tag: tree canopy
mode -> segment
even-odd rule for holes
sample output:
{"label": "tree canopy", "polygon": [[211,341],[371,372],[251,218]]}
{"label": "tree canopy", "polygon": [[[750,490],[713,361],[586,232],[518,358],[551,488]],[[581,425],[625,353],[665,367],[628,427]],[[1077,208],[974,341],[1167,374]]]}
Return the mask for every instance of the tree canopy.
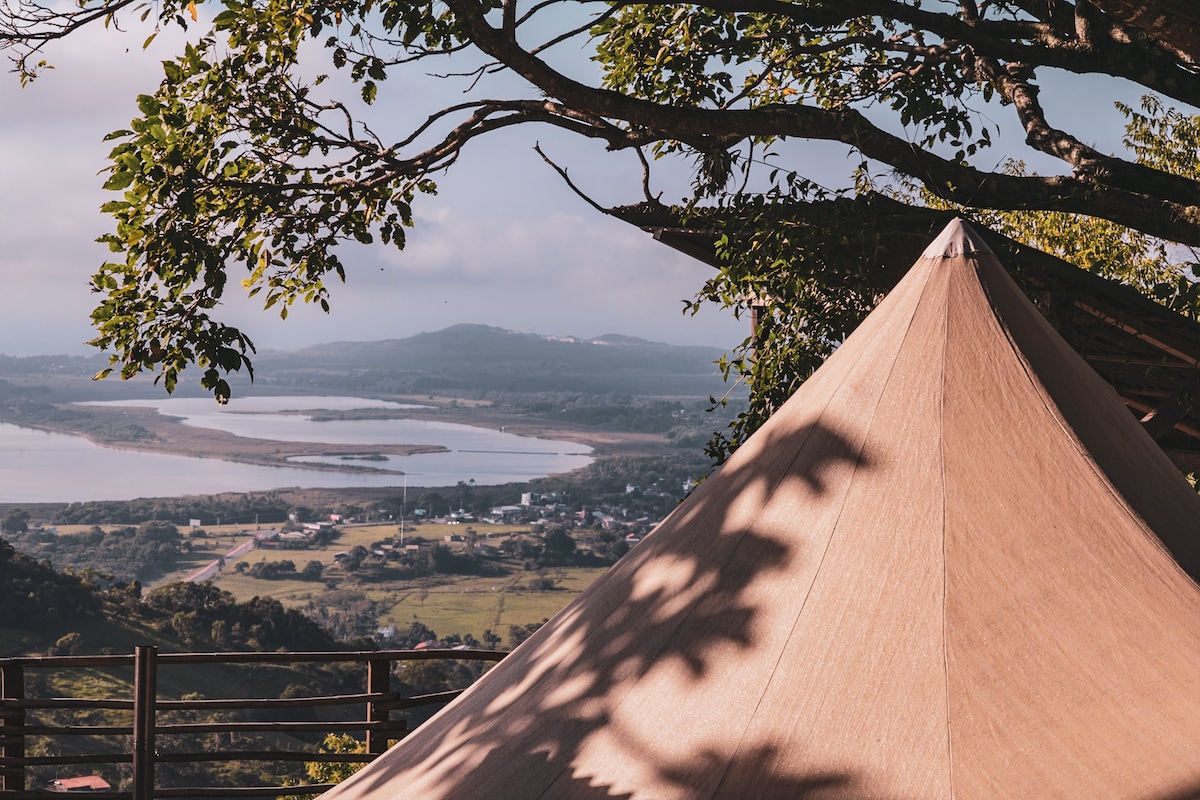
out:
{"label": "tree canopy", "polygon": [[[751,375],[761,404],[714,452],[719,458],[828,352],[878,298],[881,285],[866,267],[882,262],[906,215],[930,208],[955,210],[1030,243],[1071,256],[1080,237],[1095,237],[1082,265],[1128,281],[1163,302],[1195,315],[1187,249],[1200,245],[1199,123],[1189,109],[1200,106],[1196,11],[1184,0],[984,0],[726,0],[626,2],[587,0],[223,0],[212,16],[203,0],[83,0],[71,8],[28,0],[0,0],[0,40],[24,80],[36,78],[54,41],[85,25],[136,18],[200,31],[164,69],[160,89],[139,99],[140,116],[115,133],[106,186],[118,194],[104,207],[116,224],[105,238],[114,256],[95,274],[97,339],[123,377],[153,370],[171,390],[185,366],[200,365],[203,386],[227,398],[226,372],[251,368],[252,341],[214,312],[232,276],[282,314],[298,299],[329,308],[329,279],[346,277],[336,245],[349,240],[403,246],[414,203],[477,137],[536,122],[639,157],[646,176],[622,209],[601,209],[642,225],[655,221],[714,230],[724,262],[696,300],[765,308],[764,336],[736,353],[729,370]],[[1141,107],[1123,107],[1125,150],[1102,153],[1066,109],[1043,105],[1039,82],[1053,75],[1075,82],[1100,104],[1109,80],[1133,83],[1147,95]],[[384,82],[405,71],[437,71],[469,91],[395,134],[378,122]],[[807,180],[805,142],[840,142],[861,165],[844,190]],[[658,158],[687,158],[695,173],[691,198],[665,206],[652,188]],[[1058,174],[1040,175],[994,151],[997,126],[1022,132],[1027,152],[1058,160]],[[500,98],[482,95],[498,84],[511,94]]]}

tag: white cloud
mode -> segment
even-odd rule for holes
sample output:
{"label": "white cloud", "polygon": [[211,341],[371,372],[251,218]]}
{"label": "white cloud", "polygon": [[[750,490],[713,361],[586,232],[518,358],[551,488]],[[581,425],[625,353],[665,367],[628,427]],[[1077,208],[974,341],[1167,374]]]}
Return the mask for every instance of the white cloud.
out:
{"label": "white cloud", "polygon": [[[263,346],[285,348],[319,341],[400,337],[461,322],[476,322],[545,333],[587,335],[618,332],[675,342],[737,343],[745,326],[714,312],[689,320],[680,316],[681,300],[694,294],[710,270],[656,243],[645,233],[589,209],[531,149],[536,140],[603,204],[640,200],[640,169],[631,154],[606,154],[601,146],[543,128],[503,132],[473,143],[449,175],[439,176],[440,194],[415,198],[416,226],[404,253],[382,245],[344,247],[349,283],[333,287],[333,314],[298,308],[284,324],[257,302],[231,296],[226,311]],[[134,117],[136,94],[153,90],[161,74],[158,61],[170,57],[181,36],[166,30],[147,53],[140,52],[145,30],[122,34],[96,29],[62,42],[50,54],[56,68],[22,91],[13,75],[0,76],[0,274],[0,353],[89,352],[80,343],[94,335],[87,318],[94,302],[87,282],[107,251],[93,240],[112,226],[97,208],[112,195],[100,189],[108,145],[101,138]],[[388,82],[396,131],[448,97],[458,100],[457,90],[439,82]],[[230,280],[230,294],[239,292],[237,280]]]}

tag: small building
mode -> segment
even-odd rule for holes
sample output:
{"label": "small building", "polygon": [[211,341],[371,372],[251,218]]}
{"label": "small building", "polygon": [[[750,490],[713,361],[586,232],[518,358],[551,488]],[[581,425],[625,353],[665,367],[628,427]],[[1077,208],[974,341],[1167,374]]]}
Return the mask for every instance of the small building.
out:
{"label": "small building", "polygon": [[48,789],[54,792],[88,792],[111,791],[112,787],[108,782],[98,775],[89,775],[80,777],[56,779],[49,782]]}
{"label": "small building", "polygon": [[508,521],[513,519],[524,513],[527,509],[521,506],[506,505],[491,509],[491,513],[493,517],[500,521]]}

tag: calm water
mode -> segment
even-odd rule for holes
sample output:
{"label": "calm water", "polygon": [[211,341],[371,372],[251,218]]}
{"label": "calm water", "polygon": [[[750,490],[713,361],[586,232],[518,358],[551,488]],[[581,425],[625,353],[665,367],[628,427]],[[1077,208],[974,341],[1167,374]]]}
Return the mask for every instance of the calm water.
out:
{"label": "calm water", "polygon": [[[288,441],[362,444],[366,453],[375,444],[435,444],[449,448],[449,452],[390,457],[387,461],[344,461],[337,457],[304,459],[406,471],[409,485],[446,486],[470,480],[482,485],[524,480],[579,468],[590,462],[590,448],[576,443],[528,438],[470,426],[412,420],[363,420],[318,422],[300,414],[282,414],[277,412],[325,409],[413,408],[394,403],[341,397],[256,397],[236,399],[223,409],[205,397],[113,402],[106,405],[151,407],[195,426],[224,430],[241,436]],[[264,467],[217,460],[127,451],[97,446],[79,437],[36,431],[0,423],[0,502],[59,502],[265,490],[291,487],[314,488],[401,486],[405,478],[395,474],[333,473],[294,467]]]}

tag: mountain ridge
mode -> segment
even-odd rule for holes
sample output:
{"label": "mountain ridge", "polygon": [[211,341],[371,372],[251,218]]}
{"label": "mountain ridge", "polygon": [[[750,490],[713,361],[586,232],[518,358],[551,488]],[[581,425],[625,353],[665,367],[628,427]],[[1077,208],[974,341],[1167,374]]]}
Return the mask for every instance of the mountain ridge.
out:
{"label": "mountain ridge", "polygon": [[[262,349],[253,357],[256,379],[252,384],[242,374],[230,376],[235,396],[270,391],[399,394],[442,393],[511,393],[573,392],[643,396],[702,397],[724,394],[726,387],[714,364],[724,354],[721,348],[698,345],[673,345],[612,332],[591,338],[518,332],[484,324],[462,323],[406,337],[365,341],[339,341],[309,345],[292,350]],[[0,356],[0,379],[19,377],[23,380],[57,377],[89,378],[107,362],[101,353],[88,356]],[[178,393],[188,395],[199,392],[185,372]],[[96,393],[109,394],[117,388],[92,384]]]}
{"label": "mountain ridge", "polygon": [[720,347],[701,345],[679,345],[660,342],[614,332],[605,333],[594,337],[585,337],[572,334],[544,334],[518,331],[479,323],[458,323],[433,331],[422,331],[410,336],[368,340],[336,340],[329,342],[317,343],[289,350],[274,348],[260,350],[260,355],[297,354],[306,353],[332,347],[353,346],[388,346],[419,342],[444,342],[467,339],[481,339],[487,337],[534,342],[559,343],[568,345],[623,346],[673,349],[719,355],[723,351]]}
{"label": "mountain ridge", "polygon": [[675,396],[705,396],[723,392],[723,382],[714,365],[724,352],[716,347],[669,345],[614,333],[592,338],[516,332],[491,326],[465,323],[404,338],[357,342],[336,342],[312,345],[293,351],[261,351],[255,361],[260,387],[283,376],[303,373],[313,380],[340,375],[360,380],[367,371],[377,380],[371,390],[398,393],[460,391],[525,393],[555,391]]}

